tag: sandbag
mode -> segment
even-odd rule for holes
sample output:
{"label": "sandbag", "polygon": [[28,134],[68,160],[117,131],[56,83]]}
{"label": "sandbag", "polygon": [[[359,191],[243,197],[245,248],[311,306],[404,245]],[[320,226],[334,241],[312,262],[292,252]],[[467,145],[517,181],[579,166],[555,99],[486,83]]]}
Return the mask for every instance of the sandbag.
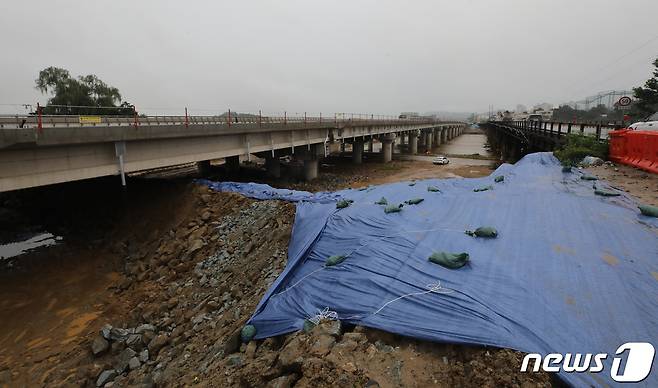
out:
{"label": "sandbag", "polygon": [[642,214],[646,216],[654,217],[658,218],[658,207],[649,205],[639,205],[638,207]]}
{"label": "sandbag", "polygon": [[354,200],[348,200],[342,199],[344,200],[339,200],[336,204],[336,208],[339,209],[345,208],[349,206],[353,201]]}
{"label": "sandbag", "polygon": [[386,214],[391,213],[401,212],[403,205],[401,204],[397,205],[389,205],[385,207],[384,211]]}
{"label": "sandbag", "polygon": [[580,179],[583,180],[590,180],[590,181],[594,180],[598,180],[599,179],[595,176],[587,174],[583,174]]}
{"label": "sandbag", "polygon": [[469,254],[464,252],[460,253],[434,252],[428,259],[429,261],[440,265],[450,269],[456,269],[460,268],[466,264],[469,260]]}
{"label": "sandbag", "polygon": [[614,196],[618,196],[622,195],[620,193],[602,189],[596,189],[595,187],[595,193],[596,195],[610,197]]}
{"label": "sandbag", "polygon": [[441,190],[433,186],[428,186],[427,189],[428,192],[441,192]]}
{"label": "sandbag", "polygon": [[254,325],[246,325],[242,328],[241,333],[241,337],[242,341],[246,343],[252,340],[256,334],[257,331]]}
{"label": "sandbag", "polygon": [[478,188],[474,188],[473,191],[476,192],[480,192],[490,190],[494,189],[493,188],[490,184],[489,186],[486,186]]}
{"label": "sandbag", "polygon": [[325,263],[325,266],[333,266],[342,263],[346,258],[346,256],[344,255],[333,255],[328,258]]}
{"label": "sandbag", "polygon": [[380,205],[387,205],[388,203],[385,197],[381,197],[383,198],[380,198],[380,200],[376,201],[375,204]]}
{"label": "sandbag", "polygon": [[492,238],[496,238],[498,234],[496,229],[492,227],[479,227],[473,231],[467,230],[464,232],[467,234],[476,237]]}
{"label": "sandbag", "polygon": [[406,204],[411,205],[415,205],[420,203],[424,201],[424,199],[422,198],[416,198],[412,199],[405,201]]}
{"label": "sandbag", "polygon": [[305,319],[303,325],[303,331],[306,333],[310,333],[316,325],[316,324],[312,322],[308,319]]}
{"label": "sandbag", "polygon": [[495,177],[494,182],[498,183],[503,182],[505,177],[502,175]]}

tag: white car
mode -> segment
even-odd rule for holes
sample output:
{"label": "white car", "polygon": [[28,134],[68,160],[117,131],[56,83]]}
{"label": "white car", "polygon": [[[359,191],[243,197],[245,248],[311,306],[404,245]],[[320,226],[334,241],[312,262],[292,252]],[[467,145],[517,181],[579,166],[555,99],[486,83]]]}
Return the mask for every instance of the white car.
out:
{"label": "white car", "polygon": [[443,156],[438,156],[432,160],[432,163],[436,165],[445,165],[449,163],[449,159],[447,157]]}
{"label": "white car", "polygon": [[655,131],[658,131],[658,121],[648,121],[646,122],[637,122],[632,124],[627,128],[631,129],[636,130]]}

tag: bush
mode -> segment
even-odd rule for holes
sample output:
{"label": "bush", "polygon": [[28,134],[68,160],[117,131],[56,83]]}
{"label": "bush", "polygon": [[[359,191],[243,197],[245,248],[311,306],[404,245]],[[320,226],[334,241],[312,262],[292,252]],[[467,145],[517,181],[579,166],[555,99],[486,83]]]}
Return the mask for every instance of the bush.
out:
{"label": "bush", "polygon": [[568,134],[566,138],[566,142],[564,146],[554,152],[554,154],[564,166],[576,166],[587,155],[598,157],[605,160],[608,155],[608,142],[604,140],[597,140],[595,136],[591,135],[573,134]]}

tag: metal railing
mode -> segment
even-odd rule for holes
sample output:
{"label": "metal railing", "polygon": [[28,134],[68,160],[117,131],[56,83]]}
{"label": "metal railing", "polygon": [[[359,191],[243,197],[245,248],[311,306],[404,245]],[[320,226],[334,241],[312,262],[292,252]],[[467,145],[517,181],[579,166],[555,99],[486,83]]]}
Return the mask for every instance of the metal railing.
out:
{"label": "metal railing", "polygon": [[564,136],[568,134],[575,133],[590,135],[594,135],[597,139],[602,140],[607,138],[609,132],[618,129],[623,128],[623,124],[599,123],[592,122],[584,123],[545,121],[534,121],[522,120],[520,121],[493,121],[492,124],[512,127],[516,129],[524,131],[537,132],[551,136]]}
{"label": "metal railing", "polygon": [[326,116],[320,115],[316,116],[298,115],[288,115],[285,111],[282,116],[265,116],[259,113],[235,113],[230,111],[226,114],[209,116],[163,115],[146,116],[142,115],[128,116],[94,116],[72,115],[0,115],[0,128],[44,129],[49,128],[92,127],[139,126],[179,125],[187,127],[191,125],[219,125],[224,124],[229,127],[234,125],[247,124],[253,125],[282,124],[304,124],[309,123],[318,124],[339,125],[353,123],[392,124],[413,124],[450,123],[422,117],[401,119],[394,116],[368,114],[340,113]]}

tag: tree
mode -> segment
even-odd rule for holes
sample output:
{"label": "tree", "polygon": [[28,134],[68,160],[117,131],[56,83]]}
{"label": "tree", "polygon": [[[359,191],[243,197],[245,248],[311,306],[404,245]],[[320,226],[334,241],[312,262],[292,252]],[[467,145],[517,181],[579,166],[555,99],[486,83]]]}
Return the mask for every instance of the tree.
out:
{"label": "tree", "polygon": [[641,118],[647,117],[658,111],[658,58],[653,63],[655,68],[653,72],[653,77],[646,81],[644,87],[638,87],[633,89],[634,94],[636,101],[633,107],[634,113]]}
{"label": "tree", "polygon": [[76,78],[72,78],[68,70],[55,67],[49,67],[39,72],[39,76],[35,81],[37,89],[43,93],[52,95],[42,113],[47,114],[74,114],[133,115],[133,107],[125,101],[121,104],[121,94],[117,88],[110,86],[94,75],[80,76]]}

